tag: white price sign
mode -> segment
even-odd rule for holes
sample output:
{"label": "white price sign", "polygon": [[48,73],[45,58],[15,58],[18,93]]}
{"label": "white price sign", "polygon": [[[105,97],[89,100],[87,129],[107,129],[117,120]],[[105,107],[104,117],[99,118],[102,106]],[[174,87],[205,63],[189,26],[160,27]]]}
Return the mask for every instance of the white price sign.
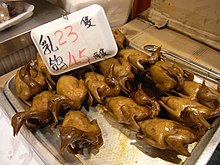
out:
{"label": "white price sign", "polygon": [[98,5],[92,5],[88,7],[68,15],[67,16],[68,19],[60,18],[53,21],[40,26],[36,28],[31,31],[31,37],[36,47],[49,71],[53,75],[58,75],[65,72],[81,67],[85,66],[91,63],[97,62],[114,56],[117,52],[117,46],[115,41],[105,13],[102,7]]}

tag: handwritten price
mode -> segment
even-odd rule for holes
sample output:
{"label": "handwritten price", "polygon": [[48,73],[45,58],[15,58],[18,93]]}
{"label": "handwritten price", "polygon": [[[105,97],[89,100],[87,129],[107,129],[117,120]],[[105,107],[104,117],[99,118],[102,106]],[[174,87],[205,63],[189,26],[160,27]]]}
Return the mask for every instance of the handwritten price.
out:
{"label": "handwritten price", "polygon": [[[59,20],[55,20],[56,23],[52,22],[48,24],[43,25],[37,28],[32,31],[32,37],[34,42],[37,47],[50,72],[56,74],[62,73],[78,67],[87,65],[89,63],[93,63],[102,59],[104,59],[111,54],[106,52],[104,44],[101,37],[96,39],[97,36],[92,35],[99,33],[99,27],[97,23],[99,23],[98,19],[94,19],[94,18],[87,15],[82,14],[81,19],[71,19],[71,18],[67,21]],[[54,26],[58,24],[61,26]],[[88,47],[85,45],[89,45]]]}
{"label": "handwritten price", "polygon": [[[69,25],[65,27],[64,26],[63,30],[58,30],[54,32],[54,37],[55,35],[58,39],[58,42],[60,47],[66,44],[72,44],[76,43],[79,38],[79,35],[73,30],[73,26]],[[71,67],[74,65],[78,65],[83,62],[82,58],[83,59],[85,59],[84,61],[87,62],[91,61],[89,60],[91,59],[87,56],[83,54],[85,52],[86,48],[84,48],[82,49],[77,51],[77,53],[73,54],[74,50],[69,50],[67,54],[68,54],[68,60],[69,58],[68,66]]]}
{"label": "handwritten price", "polygon": [[67,30],[67,36],[64,36],[64,35],[63,31],[59,30],[55,31],[54,34],[56,36],[58,36],[58,41],[60,46],[61,46],[67,43],[67,41],[71,41],[71,43],[72,43],[76,42],[78,38],[78,34],[73,31],[73,28],[70,24],[68,27],[67,25],[64,29],[66,32]]}

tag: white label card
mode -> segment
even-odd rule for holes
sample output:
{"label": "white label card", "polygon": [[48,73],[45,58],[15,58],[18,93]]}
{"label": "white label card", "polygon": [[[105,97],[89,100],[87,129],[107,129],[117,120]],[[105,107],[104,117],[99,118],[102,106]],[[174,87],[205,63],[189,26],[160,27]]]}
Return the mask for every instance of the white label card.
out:
{"label": "white label card", "polygon": [[67,16],[68,19],[60,18],[40,26],[36,28],[31,31],[31,36],[34,43],[43,60],[49,71],[53,75],[57,75],[96,62],[115,56],[117,53],[117,46],[107,19],[104,11],[102,7],[98,5],[92,5],[88,7],[68,15]]}

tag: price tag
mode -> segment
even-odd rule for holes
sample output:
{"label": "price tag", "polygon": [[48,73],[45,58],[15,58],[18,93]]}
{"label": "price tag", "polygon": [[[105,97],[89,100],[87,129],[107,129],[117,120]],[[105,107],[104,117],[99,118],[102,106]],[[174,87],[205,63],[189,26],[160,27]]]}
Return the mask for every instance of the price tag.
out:
{"label": "price tag", "polygon": [[117,52],[117,46],[115,41],[105,13],[102,7],[98,5],[92,5],[76,12],[70,14],[65,17],[68,19],[60,18],[53,21],[40,26],[36,28],[31,31],[31,37],[36,47],[49,71],[53,75],[58,75],[71,70],[115,56]]}

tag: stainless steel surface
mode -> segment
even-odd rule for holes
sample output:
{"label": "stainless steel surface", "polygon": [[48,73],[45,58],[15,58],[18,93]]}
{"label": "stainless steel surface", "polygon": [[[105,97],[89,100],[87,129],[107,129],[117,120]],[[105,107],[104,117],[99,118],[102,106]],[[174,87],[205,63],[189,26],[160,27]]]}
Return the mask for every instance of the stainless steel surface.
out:
{"label": "stainless steel surface", "polygon": [[36,0],[38,1],[32,0],[26,0],[26,2],[35,6],[34,13],[31,17],[14,26],[0,32],[0,58],[2,58],[16,51],[28,46],[28,45],[33,44],[29,34],[31,30],[32,29],[38,26],[53,20],[62,16],[62,10],[56,6],[50,3],[45,0]]}
{"label": "stainless steel surface", "polygon": [[13,53],[7,56],[0,59],[0,76],[4,75],[4,74],[13,70],[25,64],[31,60],[32,59],[36,59],[37,50],[36,49],[34,45],[30,45]]}
{"label": "stainless steel surface", "polygon": [[34,44],[33,43],[29,34],[30,33],[26,33],[14,38],[10,40],[8,40],[4,42],[0,43],[0,59],[1,59],[18,51],[29,46],[30,45]]}
{"label": "stainless steel surface", "polygon": [[[135,138],[135,133],[125,128],[119,124],[111,117],[103,111],[102,107],[98,106],[99,107],[93,108],[87,114],[90,119],[97,119],[99,125],[102,131],[102,135],[104,140],[104,144],[97,153],[92,153],[90,156],[86,155],[76,155],[76,157],[67,153],[62,157],[59,152],[59,134],[57,129],[52,129],[48,127],[39,130],[34,134],[30,133],[23,125],[21,132],[23,135],[48,164],[69,164],[73,163],[78,164],[87,164],[91,165],[102,164],[147,164],[165,164],[163,165],[172,164],[195,164],[200,157],[206,152],[206,163],[216,147],[210,148],[209,146],[209,151],[205,150],[207,145],[210,145],[210,139],[216,135],[216,131],[219,127],[220,123],[220,118],[217,119],[213,124],[211,129],[207,131],[205,135],[202,137],[198,143],[196,142],[188,146],[188,150],[191,152],[191,156],[188,158],[177,154],[176,152],[167,150],[163,151],[150,146],[144,142],[140,141]],[[7,110],[7,112],[11,118],[17,111],[25,111],[25,106],[16,95],[14,77],[12,77],[6,84],[4,88],[4,92],[7,97],[12,105],[14,109]],[[212,145],[215,146],[217,145],[218,141],[212,141]],[[195,80],[200,82],[203,80],[197,76]],[[215,87],[216,84],[208,83],[210,86]],[[50,155],[51,157],[46,156]]]}
{"label": "stainless steel surface", "polygon": [[[193,62],[193,61],[186,58],[182,57],[179,55],[175,53],[165,49],[161,49],[161,53],[166,54],[170,56],[175,58],[176,59],[180,60],[185,63],[186,63],[195,68],[199,70],[195,70],[192,68],[190,69],[200,76],[204,76],[210,80],[214,81],[215,82],[220,82],[220,75],[219,73],[208,68],[197,63]],[[159,47],[155,45],[146,45],[145,44],[144,49],[151,52],[154,51]],[[204,73],[205,71],[205,75]]]}
{"label": "stainless steel surface", "polygon": [[60,17],[62,17],[62,9],[54,5],[53,5],[45,0],[36,0],[38,1],[30,0],[26,0],[27,3],[32,4],[35,6],[34,13],[31,17],[25,20],[18,24],[0,32],[0,76],[10,71],[23,65],[27,62],[36,57],[36,53],[37,51],[34,45],[30,36],[30,30],[40,25],[48,22]]}
{"label": "stainless steel surface", "polygon": [[212,126],[210,130],[202,137],[200,141],[197,145],[193,151],[191,155],[184,163],[184,165],[193,165],[191,164],[200,165],[206,165],[208,162],[220,141],[219,139],[220,133],[220,117],[216,119],[214,124]]}

